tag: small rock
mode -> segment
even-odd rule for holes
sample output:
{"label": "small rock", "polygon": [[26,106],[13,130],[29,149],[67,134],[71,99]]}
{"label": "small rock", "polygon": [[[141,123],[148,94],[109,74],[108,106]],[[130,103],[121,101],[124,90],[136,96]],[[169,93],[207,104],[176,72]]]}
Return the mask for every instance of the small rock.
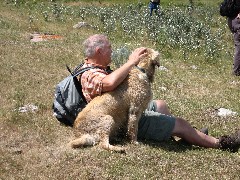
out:
{"label": "small rock", "polygon": [[26,105],[22,106],[24,107],[19,107],[18,111],[22,113],[27,112],[34,112],[38,110],[38,107],[32,104],[28,104]]}
{"label": "small rock", "polygon": [[239,113],[235,112],[234,112],[228,109],[223,108],[219,108],[218,110],[217,108],[217,115],[223,117],[231,116],[235,116]]}
{"label": "small rock", "polygon": [[159,70],[165,71],[169,71],[168,70],[166,67],[162,66],[161,67],[160,65]]}
{"label": "small rock", "polygon": [[78,28],[87,27],[91,27],[91,25],[85,22],[79,22],[72,27],[74,28]]}

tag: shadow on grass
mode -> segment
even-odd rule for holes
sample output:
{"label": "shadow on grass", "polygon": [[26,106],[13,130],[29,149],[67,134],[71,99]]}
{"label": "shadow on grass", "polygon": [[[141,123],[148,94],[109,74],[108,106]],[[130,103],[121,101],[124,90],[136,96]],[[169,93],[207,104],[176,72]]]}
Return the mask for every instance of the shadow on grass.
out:
{"label": "shadow on grass", "polygon": [[186,142],[182,141],[181,140],[177,141],[173,138],[172,138],[167,141],[161,142],[151,141],[147,140],[141,141],[143,144],[148,145],[154,148],[158,148],[162,149],[166,151],[181,152],[183,152],[191,150],[202,149],[199,147],[191,145]]}
{"label": "shadow on grass", "polygon": [[[140,140],[138,141],[144,145],[147,145],[153,147],[153,148],[157,148],[162,149],[166,151],[181,152],[183,152],[191,150],[201,149],[201,147],[194,146],[189,144],[185,141],[180,140],[176,141],[172,136],[168,141],[164,141],[162,142],[147,140]],[[120,137],[118,137],[110,140],[110,144],[116,145],[120,145],[125,146],[130,142],[128,140]]]}

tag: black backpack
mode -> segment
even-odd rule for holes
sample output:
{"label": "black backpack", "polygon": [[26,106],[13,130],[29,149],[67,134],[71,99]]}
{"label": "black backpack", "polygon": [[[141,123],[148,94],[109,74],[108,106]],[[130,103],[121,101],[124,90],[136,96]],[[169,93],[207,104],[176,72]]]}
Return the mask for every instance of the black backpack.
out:
{"label": "black backpack", "polygon": [[53,105],[54,116],[62,123],[68,126],[73,126],[74,121],[78,114],[87,104],[87,103],[82,92],[82,87],[80,82],[78,81],[77,76],[80,75],[86,71],[96,67],[92,67],[80,68],[84,65],[82,64],[81,64],[77,67],[76,67],[74,71],[71,71],[69,67],[67,65],[67,68],[71,75],[70,75],[57,84],[55,91],[55,96],[54,100]]}
{"label": "black backpack", "polygon": [[237,15],[239,10],[239,6],[238,8],[235,4],[235,0],[224,0],[220,5],[220,15],[223,16],[229,17],[233,17]]}

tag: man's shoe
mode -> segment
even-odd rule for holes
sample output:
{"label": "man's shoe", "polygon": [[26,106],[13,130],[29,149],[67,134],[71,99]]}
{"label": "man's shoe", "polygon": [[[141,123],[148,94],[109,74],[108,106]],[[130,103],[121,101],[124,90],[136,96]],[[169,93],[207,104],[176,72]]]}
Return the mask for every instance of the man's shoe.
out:
{"label": "man's shoe", "polygon": [[225,135],[220,137],[219,140],[220,149],[224,150],[228,150],[232,152],[237,152],[240,146],[240,130],[239,130],[234,133],[230,135]]}
{"label": "man's shoe", "polygon": [[208,128],[203,128],[199,130],[201,132],[207,135],[208,135]]}

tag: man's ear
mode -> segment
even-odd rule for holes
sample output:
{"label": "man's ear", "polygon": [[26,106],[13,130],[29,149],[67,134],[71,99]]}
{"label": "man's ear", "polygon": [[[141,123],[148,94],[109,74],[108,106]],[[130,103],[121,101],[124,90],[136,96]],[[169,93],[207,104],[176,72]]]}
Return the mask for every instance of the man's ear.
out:
{"label": "man's ear", "polygon": [[96,47],[95,52],[97,54],[102,54],[102,49],[98,47]]}

